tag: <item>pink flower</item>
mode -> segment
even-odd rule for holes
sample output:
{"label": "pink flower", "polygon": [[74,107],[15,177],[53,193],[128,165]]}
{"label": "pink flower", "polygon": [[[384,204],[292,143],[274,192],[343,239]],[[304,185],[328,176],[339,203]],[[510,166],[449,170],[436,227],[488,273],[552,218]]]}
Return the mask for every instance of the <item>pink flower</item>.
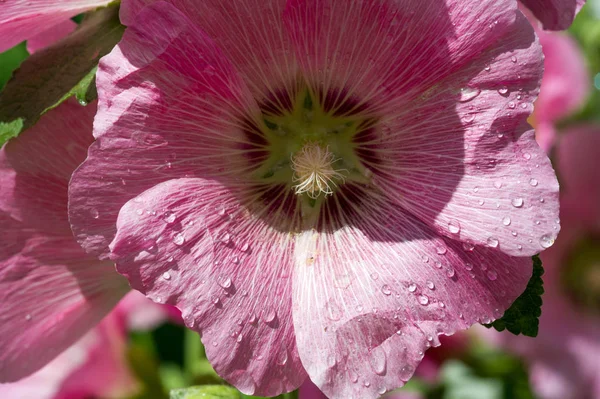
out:
{"label": "pink flower", "polygon": [[540,91],[539,97],[535,103],[534,112],[531,118],[536,130],[536,138],[541,147],[548,152],[554,146],[557,136],[555,126],[557,122],[578,110],[584,103],[590,91],[591,81],[585,62],[584,56],[573,38],[563,33],[542,31],[534,19],[529,18],[540,39],[545,58],[544,63],[545,69]]}
{"label": "pink flower", "polygon": [[131,319],[145,318],[148,314],[161,316],[153,319],[153,326],[164,321],[167,314],[166,307],[152,303],[138,292],[132,291],[119,304],[102,322],[72,346],[36,373],[15,383],[0,384],[0,398],[70,399],[83,399],[92,397],[115,398],[129,397],[137,393],[139,386],[127,365],[126,352],[127,334]]}
{"label": "pink flower", "polygon": [[111,0],[6,0],[2,2],[0,17],[0,52],[7,50],[25,40],[34,39],[36,44],[27,48],[32,52],[57,39],[63,36],[69,27],[73,28],[73,24],[67,21],[78,14],[95,8],[107,5]]}
{"label": "pink flower", "polygon": [[143,6],[142,2],[126,2],[120,16],[129,26],[120,44],[101,63],[98,74],[99,108],[93,131],[97,139],[70,183],[70,219],[77,238],[87,251],[113,261],[132,286],[158,302],[177,305],[188,327],[201,332],[208,358],[219,374],[245,393],[270,397],[297,388],[308,376],[329,398],[376,397],[408,380],[429,346],[438,344],[438,337],[499,316],[523,290],[531,273],[531,255],[551,245],[558,231],[557,181],[548,160],[526,123],[538,90],[542,67],[541,51],[531,27],[512,1],[389,1],[239,0],[231,2],[174,0]]}
{"label": "pink flower", "polygon": [[576,15],[585,4],[585,0],[520,0],[522,4],[528,8],[543,25],[544,29],[551,30],[565,30],[571,25]]}
{"label": "pink flower", "polygon": [[561,234],[553,247],[542,254],[545,269],[544,280],[545,293],[538,337],[534,339],[502,333],[484,332],[484,336],[525,356],[530,365],[530,381],[541,399],[572,399],[600,397],[600,318],[598,314],[600,255],[598,251],[600,244],[600,176],[597,172],[597,161],[600,154],[600,128],[596,126],[581,126],[565,131],[557,147],[558,168],[563,190],[561,196],[561,216],[563,227]]}
{"label": "pink flower", "polygon": [[0,337],[0,382],[10,382],[23,378],[42,367],[72,344],[103,318],[129,289],[127,282],[114,271],[114,264],[86,254],[74,240],[67,218],[67,186],[72,173],[85,156],[87,148],[92,141],[91,128],[96,106],[81,107],[75,100],[70,100],[42,117],[36,125],[5,145],[0,152],[0,226]]}

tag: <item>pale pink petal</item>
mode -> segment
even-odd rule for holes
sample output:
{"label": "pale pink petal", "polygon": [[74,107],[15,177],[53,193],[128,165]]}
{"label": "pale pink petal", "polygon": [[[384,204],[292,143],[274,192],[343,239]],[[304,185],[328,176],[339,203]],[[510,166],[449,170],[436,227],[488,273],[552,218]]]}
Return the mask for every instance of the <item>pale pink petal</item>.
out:
{"label": "pale pink petal", "polygon": [[114,236],[116,218],[120,208],[134,196],[162,181],[183,176],[209,176],[230,175],[241,176],[252,172],[249,160],[266,155],[264,148],[252,147],[247,136],[256,134],[251,128],[252,115],[258,115],[257,106],[240,77],[213,42],[182,13],[167,3],[160,2],[145,9],[138,19],[139,23],[130,25],[122,40],[110,54],[102,59],[97,76],[100,103],[94,131],[98,139],[90,148],[88,158],[75,173],[70,184],[70,219],[75,235],[86,250],[105,255]]}
{"label": "pale pink petal", "polygon": [[[417,21],[387,21],[377,33],[383,36],[378,41],[359,29],[346,30],[338,26],[339,19],[331,19],[329,30],[311,29],[311,22],[321,27],[323,14],[315,2],[296,0],[289,14],[296,26],[299,51],[327,48],[316,44],[330,42],[348,52],[355,51],[363,61],[331,69],[331,74],[323,76],[327,54],[319,52],[308,60],[316,64],[303,65],[307,71],[335,85],[340,70],[348,73],[348,81],[359,86],[349,92],[363,93],[379,87],[373,95],[371,109],[369,104],[355,105],[362,113],[383,108],[382,119],[372,131],[366,131],[354,140],[358,143],[356,151],[366,161],[365,166],[373,172],[372,183],[380,189],[396,191],[398,205],[408,210],[446,236],[480,245],[486,245],[515,256],[530,256],[551,245],[558,232],[558,185],[548,157],[536,144],[526,122],[537,94],[542,71],[541,49],[529,24],[520,12],[500,2],[447,2],[455,9],[457,37],[448,41],[447,48],[426,35],[433,29],[419,28]],[[371,11],[373,18],[388,18],[382,2],[354,1],[351,9],[341,14],[356,18],[342,26],[354,26]],[[500,14],[498,25],[493,14],[488,14],[483,27],[470,19],[467,9],[484,10],[492,3],[509,11]],[[415,60],[410,64],[401,48],[369,46],[373,41],[387,47],[398,41],[419,49],[413,56]],[[448,37],[452,35],[454,25],[438,16],[429,24],[436,22],[443,28],[447,22]],[[446,56],[429,64],[430,57],[418,58],[424,54],[434,53],[440,58],[445,51]],[[420,31],[402,41],[402,29]],[[398,78],[389,85],[379,76]],[[322,32],[321,36],[301,36],[313,32]],[[352,44],[357,40],[362,49],[354,49]],[[386,58],[398,55],[402,62]],[[419,1],[420,7],[426,7],[431,3]],[[389,31],[397,32],[395,37],[389,38]],[[389,69],[389,65],[399,65],[397,69]],[[481,39],[478,33],[482,30],[486,32]],[[340,110],[347,107],[340,101]],[[428,78],[439,79],[433,84]],[[464,21],[459,19],[462,10]]]}
{"label": "pale pink petal", "polygon": [[0,15],[0,36],[2,40],[0,44],[0,53],[51,28],[80,13],[109,4],[113,0],[7,0],[2,2],[2,12]]}
{"label": "pale pink petal", "polygon": [[170,320],[181,323],[181,314],[177,309],[171,306],[167,305],[158,304],[150,300],[145,296],[136,290],[132,290],[120,301],[115,311],[120,312],[125,320],[128,329],[136,331],[146,331],[151,330],[163,323]]}
{"label": "pale pink petal", "polygon": [[479,322],[487,323],[500,316],[523,291],[531,274],[531,259],[506,256],[499,251],[481,247],[464,249],[461,243],[443,238],[416,218],[404,213],[385,194],[375,195],[354,187],[353,195],[363,199],[361,207],[348,211],[337,226],[325,232],[306,231],[297,238],[295,250],[293,316],[299,354],[311,380],[328,396],[336,398],[373,398],[400,385],[411,377],[428,347],[439,343],[438,334],[451,334]]}
{"label": "pale pink petal", "polygon": [[72,237],[67,218],[67,186],[70,174],[84,157],[87,146],[92,141],[91,124],[95,109],[94,105],[84,108],[71,100],[46,115],[32,128],[6,144],[0,153],[0,218],[2,226],[0,233],[0,331],[0,381],[14,381],[39,369],[74,342],[104,317],[126,291],[126,282],[114,270],[114,266],[108,262],[101,262],[85,254]]}
{"label": "pale pink petal", "polygon": [[[189,18],[191,22],[210,37],[239,71],[257,101],[267,103],[290,105],[294,98],[285,96],[285,89],[294,94],[294,90],[298,76],[298,68],[291,42],[285,33],[283,16],[286,0],[239,0],[233,1],[211,0],[196,1],[192,0],[171,0],[167,1]],[[123,3],[120,13],[121,20],[126,25],[130,25],[144,6],[154,3],[158,0],[132,0]]]}
{"label": "pale pink petal", "polygon": [[553,123],[571,114],[583,105],[592,86],[591,81],[585,62],[584,56],[574,39],[564,34],[559,33],[538,31],[539,36],[545,58],[544,63],[545,69],[539,96],[535,104],[535,121],[539,123]]}
{"label": "pale pink petal", "polygon": [[32,37],[27,40],[27,51],[31,54],[51,45],[70,34],[77,27],[76,23],[69,19],[67,19]]}
{"label": "pale pink petal", "polygon": [[97,397],[118,399],[135,394],[138,386],[127,366],[126,351],[126,341],[127,337],[121,312],[113,311],[97,326],[77,342],[44,367],[32,375],[13,383],[5,384],[0,384],[0,397],[5,398],[26,399],[30,398],[41,399],[68,399]]}
{"label": "pale pink petal", "polygon": [[117,224],[118,231],[111,248],[118,270],[128,278],[131,285],[157,302],[172,304],[180,308],[186,325],[200,332],[211,364],[221,376],[245,393],[266,396],[273,396],[295,389],[307,378],[297,353],[291,314],[293,237],[289,234],[290,224],[277,213],[271,218],[261,206],[248,207],[241,204],[252,205],[252,194],[239,189],[232,191],[214,181],[196,178],[171,180],[156,186],[130,201],[121,210]]}
{"label": "pale pink petal", "polygon": [[585,0],[520,0],[535,16],[538,20],[542,22],[544,29],[553,30],[565,30],[571,25],[576,15],[585,3]]}

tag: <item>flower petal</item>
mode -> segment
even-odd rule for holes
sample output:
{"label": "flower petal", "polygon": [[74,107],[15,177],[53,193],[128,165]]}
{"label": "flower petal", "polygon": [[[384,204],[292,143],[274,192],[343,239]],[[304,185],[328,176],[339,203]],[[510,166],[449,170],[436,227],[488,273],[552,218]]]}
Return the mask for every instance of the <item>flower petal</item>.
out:
{"label": "flower petal", "polygon": [[544,29],[553,30],[565,30],[571,25],[576,15],[585,4],[585,0],[520,0],[528,9],[532,11],[536,18],[542,22]]}
{"label": "flower petal", "polygon": [[183,14],[168,3],[160,2],[145,9],[125,32],[122,40],[110,54],[102,59],[97,76],[99,96],[99,107],[94,129],[97,140],[90,148],[88,158],[75,173],[70,184],[70,220],[77,239],[87,251],[107,256],[108,245],[114,236],[116,219],[120,208],[134,196],[159,183],[176,177],[193,176],[243,175],[249,173],[248,159],[243,155],[248,152],[247,126],[236,125],[235,120],[252,120],[240,114],[247,111],[248,115],[258,115],[257,106],[238,74],[214,43]]}
{"label": "flower petal", "polygon": [[[232,1],[210,0],[197,1],[191,0],[169,0],[170,3],[188,17],[190,21],[210,37],[239,71],[256,99],[262,101],[279,95],[282,88],[294,84],[298,73],[298,68],[290,40],[284,33],[282,16],[286,0],[240,0]],[[132,0],[123,3],[120,13],[121,21],[128,26],[147,4],[154,4],[157,0]]]}
{"label": "flower petal", "polygon": [[249,194],[230,189],[211,180],[194,178],[171,180],[153,187],[127,203],[121,210],[117,224],[118,231],[111,248],[118,270],[128,278],[131,285],[157,302],[173,304],[182,310],[183,318],[187,326],[201,332],[209,360],[219,374],[246,394],[273,396],[296,389],[306,377],[296,349],[291,311],[291,258],[293,250],[293,239],[284,221],[264,219],[239,202]]}
{"label": "flower petal", "polygon": [[373,171],[373,183],[381,188],[396,192],[397,203],[446,236],[475,244],[496,247],[508,254],[516,256],[530,256],[550,246],[558,232],[558,184],[547,156],[537,145],[526,121],[532,110],[532,103],[537,95],[542,66],[541,50],[525,17],[520,14],[511,27],[501,38],[500,46],[483,51],[460,70],[447,77],[421,96],[381,121],[378,132],[365,148],[375,155],[376,161],[367,161],[366,166]]}
{"label": "flower petal", "polygon": [[407,0],[403,1],[383,0],[352,0],[343,2],[330,0],[290,0],[284,15],[303,73],[317,92],[322,91],[324,96],[333,98],[340,103],[348,97],[352,97],[369,112],[388,113],[392,110],[405,109],[416,99],[444,78],[460,69],[488,47],[495,43],[513,23],[517,14],[516,3],[505,0],[447,0],[442,2],[433,0]]}
{"label": "flower petal", "polygon": [[480,247],[464,249],[459,242],[443,238],[416,218],[404,213],[383,194],[365,194],[368,206],[352,211],[339,227],[329,232],[305,232],[297,240],[295,250],[293,316],[300,358],[312,381],[330,398],[373,398],[397,387],[409,379],[429,346],[439,344],[438,334],[451,334],[478,322],[488,322],[500,316],[523,291],[531,274],[531,258],[511,258],[499,251]]}
{"label": "flower petal", "polygon": [[32,37],[27,40],[27,51],[31,54],[51,45],[70,34],[70,33],[76,29],[77,24],[69,19],[67,19]]}
{"label": "flower petal", "polygon": [[14,381],[36,371],[73,343],[105,316],[127,290],[126,282],[115,272],[112,264],[87,256],[74,240],[67,219],[67,185],[70,174],[84,157],[87,146],[91,141],[91,126],[95,108],[92,104],[85,108],[70,100],[47,114],[32,128],[6,144],[0,153],[0,217],[2,228],[0,232],[0,333],[0,381]]}
{"label": "flower petal", "polygon": [[0,16],[0,36],[3,40],[0,44],[0,53],[59,24],[80,13],[102,6],[109,4],[113,0],[63,0],[59,1],[49,0],[38,0],[34,1],[16,0],[8,0],[2,3],[2,13]]}

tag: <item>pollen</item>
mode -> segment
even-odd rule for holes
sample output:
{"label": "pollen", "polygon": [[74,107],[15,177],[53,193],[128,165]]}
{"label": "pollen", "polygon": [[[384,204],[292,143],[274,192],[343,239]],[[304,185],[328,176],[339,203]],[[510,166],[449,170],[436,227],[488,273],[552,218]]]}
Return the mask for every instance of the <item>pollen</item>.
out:
{"label": "pollen", "polygon": [[343,169],[334,169],[333,164],[338,161],[333,153],[330,152],[328,147],[324,147],[313,142],[304,145],[302,149],[292,156],[291,160],[294,173],[293,180],[295,184],[292,188],[297,195],[306,194],[312,199],[316,199],[322,194],[325,196],[332,195],[338,182],[344,182],[344,176],[341,172],[346,171]]}

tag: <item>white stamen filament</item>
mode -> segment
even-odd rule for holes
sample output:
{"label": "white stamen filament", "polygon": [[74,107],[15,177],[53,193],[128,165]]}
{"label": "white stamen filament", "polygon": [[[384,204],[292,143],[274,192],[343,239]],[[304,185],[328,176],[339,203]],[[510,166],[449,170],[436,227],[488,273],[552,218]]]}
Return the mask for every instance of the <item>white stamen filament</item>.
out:
{"label": "white stamen filament", "polygon": [[295,193],[299,195],[305,193],[311,198],[316,199],[322,192],[325,196],[333,194],[333,190],[336,186],[336,180],[344,181],[344,177],[340,172],[344,170],[335,170],[332,166],[337,160],[334,155],[327,149],[315,143],[307,143],[300,151],[292,156],[292,167],[294,171],[293,181],[299,183],[292,187]]}

